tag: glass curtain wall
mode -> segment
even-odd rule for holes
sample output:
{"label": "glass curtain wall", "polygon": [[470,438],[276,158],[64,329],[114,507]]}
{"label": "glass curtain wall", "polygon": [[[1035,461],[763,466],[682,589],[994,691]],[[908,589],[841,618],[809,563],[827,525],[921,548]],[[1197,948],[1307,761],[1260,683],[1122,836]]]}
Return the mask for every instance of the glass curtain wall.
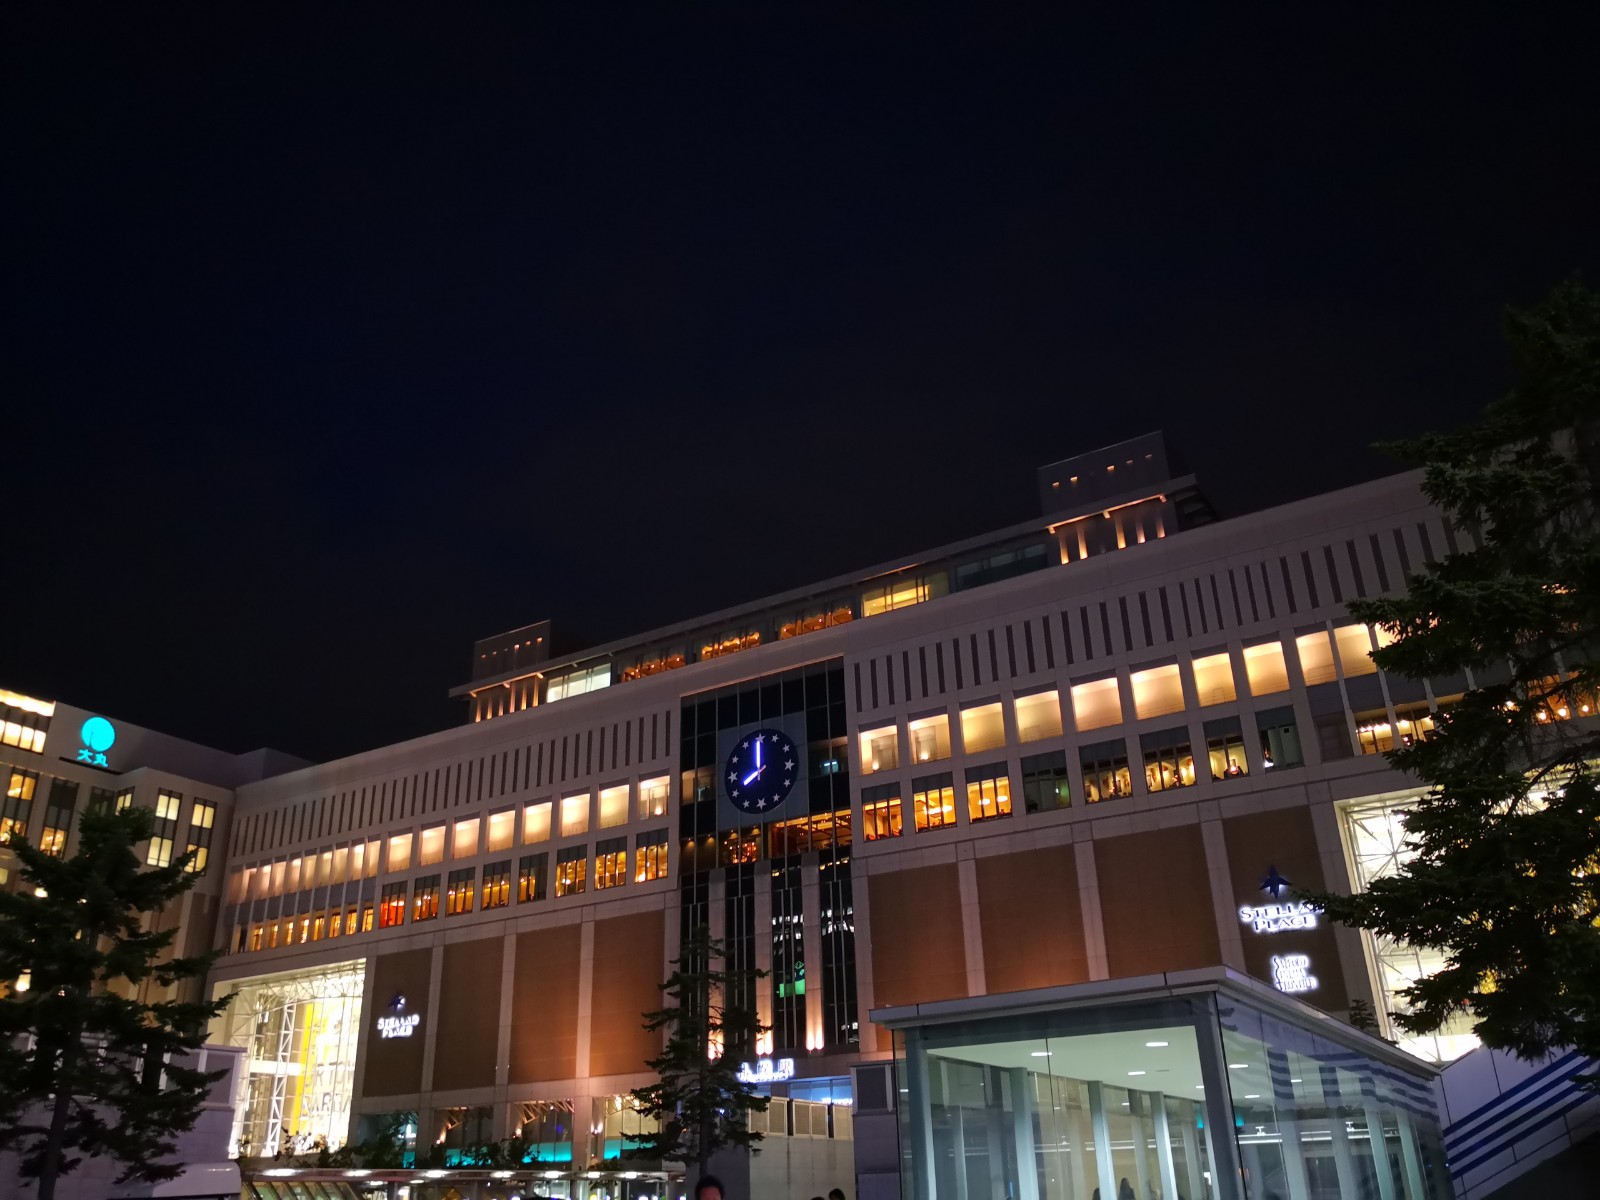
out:
{"label": "glass curtain wall", "polygon": [[905,1200],[970,1200],[990,1196],[1021,1200],[1329,1200],[1367,1195],[1377,1200],[1448,1200],[1450,1189],[1430,1079],[1382,1062],[1218,992],[1021,1016],[1001,1016],[897,1030]]}
{"label": "glass curtain wall", "polygon": [[362,1012],[365,960],[360,959],[322,968],[267,976],[219,985],[219,991],[237,988],[239,993],[226,1012],[212,1023],[211,1040],[244,1049],[248,1073],[234,1117],[229,1153],[249,1157],[275,1156],[281,1149],[300,1154],[324,1146],[335,1150],[348,1139],[355,1066]]}

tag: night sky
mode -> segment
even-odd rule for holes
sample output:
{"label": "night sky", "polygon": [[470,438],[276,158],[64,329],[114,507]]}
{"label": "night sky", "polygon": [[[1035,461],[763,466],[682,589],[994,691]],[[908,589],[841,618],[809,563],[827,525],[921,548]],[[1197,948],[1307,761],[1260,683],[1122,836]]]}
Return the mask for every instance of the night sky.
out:
{"label": "night sky", "polygon": [[1210,23],[1190,5],[1106,15],[887,15],[883,11],[607,6],[603,15],[480,5],[39,7],[10,14],[3,39],[0,398],[0,683],[237,751],[263,744],[321,759],[443,728],[462,719],[445,691],[467,677],[472,640],[549,615],[564,643],[595,644],[1032,516],[1034,466],[1158,426],[1169,430],[1224,512],[1240,512],[1392,470],[1365,448],[1376,439],[1459,423],[1506,385],[1500,308],[1533,302],[1574,269],[1600,275],[1600,118],[1594,4],[1509,16],[1289,7]]}

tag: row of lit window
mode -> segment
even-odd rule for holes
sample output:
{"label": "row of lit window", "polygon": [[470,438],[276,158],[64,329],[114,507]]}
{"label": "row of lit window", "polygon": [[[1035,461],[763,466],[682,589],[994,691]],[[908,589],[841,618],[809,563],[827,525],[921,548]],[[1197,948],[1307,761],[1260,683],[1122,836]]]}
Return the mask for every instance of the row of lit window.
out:
{"label": "row of lit window", "polygon": [[[74,780],[46,776],[48,786],[38,845],[43,852],[60,858],[64,853],[81,786]],[[19,768],[10,768],[5,796],[0,801],[0,845],[27,836],[41,780],[39,773]],[[162,789],[157,796],[154,827],[146,852],[146,865],[166,868],[173,860],[182,813],[182,794]],[[207,866],[217,805],[197,798],[190,809],[185,852],[193,855],[185,870],[201,873]],[[132,805],[133,788],[116,792],[91,786],[88,807],[90,811],[114,806],[118,812]]]}
{"label": "row of lit window", "polygon": [[[1333,681],[1335,656],[1346,677],[1374,673],[1373,642],[1367,626],[1355,625],[1298,636],[1295,647],[1306,684]],[[1134,719],[1142,721],[1185,711],[1183,667],[1175,661],[1130,673],[1129,682]],[[1112,676],[1068,685],[1074,728],[1081,733],[1123,724],[1127,711],[1118,677]],[[1063,735],[1063,693],[1053,688],[1016,697],[1012,702],[1017,741],[1024,744]],[[1002,747],[1008,742],[1003,702],[994,701],[961,707],[958,715],[962,749],[969,755]],[[1187,662],[1198,704],[1205,708],[1238,699],[1233,656],[1224,651],[1192,659]],[[1282,642],[1275,640],[1244,647],[1240,657],[1251,696],[1279,694],[1290,687]],[[905,734],[912,761],[919,764],[951,757],[951,715],[943,712],[907,720]],[[887,724],[859,732],[858,751],[863,776],[900,766],[902,741],[898,724]]]}
{"label": "row of lit window", "polygon": [[[512,861],[508,859],[484,865],[480,882],[476,866],[453,870],[445,877],[435,874],[384,884],[377,905],[356,906],[332,909],[326,914],[304,914],[276,921],[241,924],[235,936],[234,952],[259,950],[340,936],[340,925],[346,935],[373,929],[390,927],[411,922],[430,920],[439,917],[442,903],[445,916],[470,914],[477,907],[487,910],[510,906],[513,890]],[[638,835],[634,853],[634,882],[643,883],[666,878],[668,867],[668,835],[664,829]],[[602,840],[596,847],[593,875],[595,890],[615,888],[628,882],[628,852],[625,838]],[[557,852],[553,890],[556,897],[585,892],[590,876],[587,848],[571,847]],[[549,853],[523,856],[516,865],[515,892],[518,903],[541,901],[547,897]]]}
{"label": "row of lit window", "polygon": [[[588,833],[597,802],[598,828],[605,829],[627,824],[630,818],[630,794],[637,794],[631,812],[640,820],[663,817],[668,812],[669,778],[661,777],[574,793],[557,800],[542,800],[520,805],[521,845],[531,845],[549,841],[555,829],[564,838]],[[510,849],[517,844],[519,809],[509,808],[482,816],[473,816],[389,836],[384,846],[383,867],[389,874],[440,863],[447,857],[459,860]],[[243,869],[230,892],[230,899],[262,898],[378,873],[377,842],[350,846]]]}

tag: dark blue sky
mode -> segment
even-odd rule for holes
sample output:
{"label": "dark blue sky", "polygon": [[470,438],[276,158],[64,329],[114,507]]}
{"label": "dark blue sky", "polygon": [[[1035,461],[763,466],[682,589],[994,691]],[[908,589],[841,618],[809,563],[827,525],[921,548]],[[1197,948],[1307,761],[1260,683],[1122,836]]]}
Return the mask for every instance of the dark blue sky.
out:
{"label": "dark blue sky", "polygon": [[1594,6],[1521,15],[1273,10],[1211,21],[1187,5],[1090,17],[1047,9],[960,16],[815,9],[779,17],[708,5],[619,6],[585,19],[520,5],[45,9],[8,16],[0,125],[5,155],[0,431],[5,503],[0,682],[238,750],[265,743],[323,758],[450,725],[473,639],[547,615],[567,634],[598,642],[1028,516],[1034,465],[1160,425],[1172,432],[1225,511],[1258,506],[1377,474],[1370,441],[1461,421],[1505,385],[1499,308],[1533,301],[1571,270],[1600,270],[1600,111],[1593,80]]}

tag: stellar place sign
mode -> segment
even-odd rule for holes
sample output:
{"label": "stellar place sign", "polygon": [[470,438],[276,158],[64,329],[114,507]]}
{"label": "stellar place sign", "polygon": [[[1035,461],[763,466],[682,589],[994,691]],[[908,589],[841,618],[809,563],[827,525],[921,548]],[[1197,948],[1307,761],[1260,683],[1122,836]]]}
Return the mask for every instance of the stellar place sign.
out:
{"label": "stellar place sign", "polygon": [[795,1078],[795,1060],[791,1058],[773,1059],[769,1057],[761,1057],[755,1063],[741,1062],[737,1076],[740,1082],[757,1085],[783,1082]]}
{"label": "stellar place sign", "polygon": [[1241,924],[1251,927],[1255,933],[1270,934],[1315,928],[1318,924],[1319,910],[1305,901],[1288,902],[1251,906],[1240,906],[1238,913]]}
{"label": "stellar place sign", "polygon": [[387,1039],[392,1038],[411,1037],[420,1023],[420,1014],[412,1013],[404,1015],[380,1017],[377,1022],[377,1029],[381,1038]]}

